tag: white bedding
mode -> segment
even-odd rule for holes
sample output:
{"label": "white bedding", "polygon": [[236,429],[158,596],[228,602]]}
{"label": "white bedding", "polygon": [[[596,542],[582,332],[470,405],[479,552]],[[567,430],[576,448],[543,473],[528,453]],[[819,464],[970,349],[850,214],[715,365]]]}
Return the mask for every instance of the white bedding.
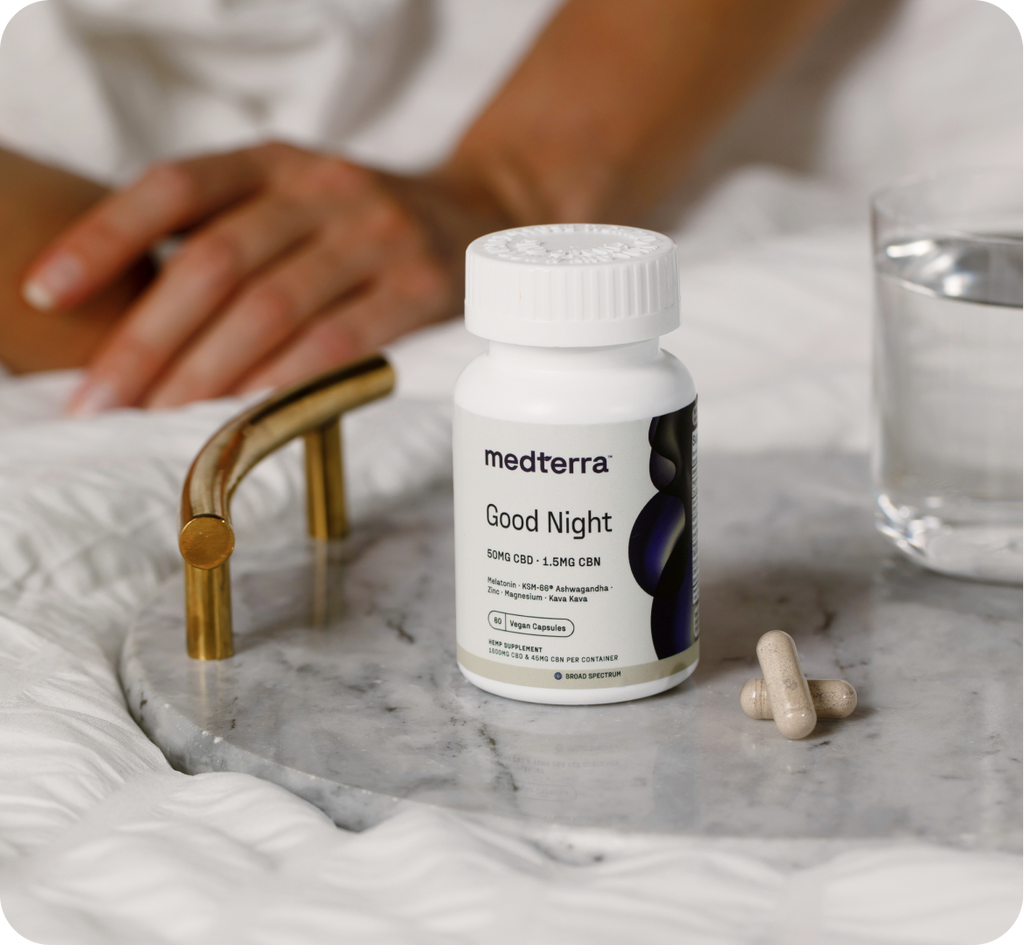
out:
{"label": "white bedding", "polygon": [[[188,777],[173,771],[129,717],[116,678],[117,653],[131,616],[178,567],[175,526],[181,479],[195,450],[241,403],[223,400],[155,414],[127,410],[76,422],[59,417],[73,374],[0,379],[0,895],[9,920],[35,941],[84,943],[448,943],[559,942],[956,943],[989,941],[1009,926],[1020,906],[1021,858],[916,845],[841,845],[629,836],[556,828],[513,834],[456,814],[414,810],[358,835],[339,830],[310,805],[263,781],[234,773]],[[1020,44],[996,8],[966,0],[924,0],[906,5],[868,3],[839,23],[731,124],[698,172],[692,192],[664,214],[682,249],[684,326],[664,343],[690,365],[701,393],[702,449],[755,451],[783,447],[863,449],[867,428],[870,288],[864,191],[882,180],[929,165],[1020,162]],[[353,509],[363,515],[375,501],[448,473],[449,395],[459,369],[482,345],[453,322],[391,346],[400,379],[398,396],[346,419]],[[260,464],[234,503],[240,542],[253,543],[302,526],[299,458],[292,448]],[[32,149],[10,110],[32,90],[12,87],[7,38],[0,54],[0,137]],[[386,116],[360,140],[367,154],[395,133]],[[838,72],[818,113],[814,107],[829,69]],[[416,109],[400,96],[393,110]],[[787,135],[764,133],[782,122]]]}

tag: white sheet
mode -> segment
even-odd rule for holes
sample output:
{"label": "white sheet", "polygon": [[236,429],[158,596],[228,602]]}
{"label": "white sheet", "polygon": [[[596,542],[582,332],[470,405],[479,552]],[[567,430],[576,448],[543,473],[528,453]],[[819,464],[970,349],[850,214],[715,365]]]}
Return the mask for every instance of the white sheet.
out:
{"label": "white sheet", "polygon": [[[453,814],[411,811],[358,836],[335,828],[315,809],[270,784],[232,773],[189,777],[173,772],[126,712],[115,673],[117,651],[132,615],[177,567],[174,527],[180,483],[190,458],[213,429],[242,405],[226,400],[155,414],[122,411],[81,422],[58,415],[73,374],[0,380],[0,884],[5,912],[27,936],[49,942],[438,943],[567,942],[954,943],[986,941],[1008,927],[1020,904],[1020,858],[917,845],[859,847],[613,835],[556,828],[512,835]],[[1020,160],[1020,43],[998,11],[984,3],[927,0],[901,5],[862,3],[733,121],[701,167],[689,192],[663,211],[683,250],[684,326],[666,341],[693,369],[702,397],[702,449],[862,448],[866,442],[869,288],[864,194],[878,180],[927,165]],[[353,509],[361,515],[377,500],[448,472],[448,399],[456,373],[481,344],[452,323],[392,345],[400,379],[399,396],[347,419]],[[241,541],[249,544],[300,529],[300,469],[293,450],[262,463],[240,491],[235,506]],[[450,118],[431,146],[436,154],[473,109],[445,98],[417,99],[415,89],[394,99],[360,140],[366,152],[397,154],[402,108],[428,124],[432,106]],[[0,134],[46,151],[12,116],[32,102],[32,63],[17,59],[6,37],[0,53]],[[113,175],[122,157],[97,138],[95,152]],[[858,36],[880,21],[879,36],[858,52]]]}

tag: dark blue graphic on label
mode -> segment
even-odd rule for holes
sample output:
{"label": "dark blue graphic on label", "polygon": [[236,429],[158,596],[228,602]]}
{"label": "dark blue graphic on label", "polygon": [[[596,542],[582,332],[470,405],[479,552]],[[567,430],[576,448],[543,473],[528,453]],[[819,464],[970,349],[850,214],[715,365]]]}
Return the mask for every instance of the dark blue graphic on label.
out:
{"label": "dark blue graphic on label", "polygon": [[696,404],[695,400],[690,406],[652,420],[648,437],[651,447],[650,478],[658,491],[642,509],[633,525],[629,542],[629,562],[634,578],[642,589],[653,597],[650,620],[652,641],[659,660],[687,650],[694,643],[698,631],[695,617],[693,481]]}

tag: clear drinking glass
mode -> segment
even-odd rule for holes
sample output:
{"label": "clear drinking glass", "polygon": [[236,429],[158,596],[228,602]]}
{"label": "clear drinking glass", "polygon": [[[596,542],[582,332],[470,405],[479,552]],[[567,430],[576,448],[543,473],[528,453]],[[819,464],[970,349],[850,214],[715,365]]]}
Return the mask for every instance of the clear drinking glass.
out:
{"label": "clear drinking glass", "polygon": [[976,170],[903,180],[875,195],[872,203],[876,309],[875,320],[873,473],[878,527],[911,559],[936,571],[980,580],[1020,583],[1022,574],[1022,207],[1022,170]]}

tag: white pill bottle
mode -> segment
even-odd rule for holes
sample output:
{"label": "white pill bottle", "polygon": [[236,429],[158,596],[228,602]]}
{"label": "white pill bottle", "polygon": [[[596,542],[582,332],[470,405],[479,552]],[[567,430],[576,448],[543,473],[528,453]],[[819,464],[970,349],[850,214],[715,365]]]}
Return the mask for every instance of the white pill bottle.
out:
{"label": "white pill bottle", "polygon": [[457,381],[454,398],[454,468],[457,658],[463,675],[479,688],[509,698],[547,704],[600,704],[648,697],[677,685],[696,669],[699,649],[697,540],[696,391],[690,373],[674,356],[660,350],[658,338],[680,324],[676,244],[661,234],[626,226],[560,224],[511,229],[477,239],[467,249],[465,313],[468,330],[490,341],[489,350],[470,363]]}

